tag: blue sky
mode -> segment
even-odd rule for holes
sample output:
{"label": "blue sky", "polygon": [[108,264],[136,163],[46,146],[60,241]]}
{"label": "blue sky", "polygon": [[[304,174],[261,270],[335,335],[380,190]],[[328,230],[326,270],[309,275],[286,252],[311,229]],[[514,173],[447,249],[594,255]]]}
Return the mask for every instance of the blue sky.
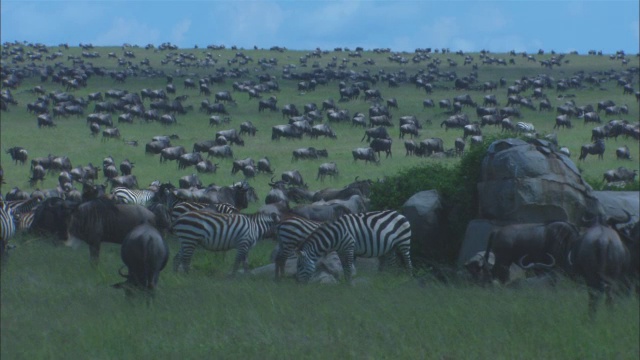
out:
{"label": "blue sky", "polygon": [[101,46],[127,43],[141,45],[170,42],[181,47],[205,46],[211,44],[230,46],[235,45],[242,48],[282,46],[292,49],[331,49],[338,47],[390,48],[394,51],[408,51],[427,47],[469,51],[489,50],[493,52],[552,50],[559,52],[601,50],[608,54],[620,50],[634,54],[640,51],[639,0],[573,1],[513,0],[507,1],[469,0],[356,1],[352,0],[334,1],[275,0],[265,1],[97,1],[79,0],[71,1],[51,0],[31,1],[3,0],[0,4],[0,38],[2,42],[16,40],[43,43],[47,45],[90,43]]}

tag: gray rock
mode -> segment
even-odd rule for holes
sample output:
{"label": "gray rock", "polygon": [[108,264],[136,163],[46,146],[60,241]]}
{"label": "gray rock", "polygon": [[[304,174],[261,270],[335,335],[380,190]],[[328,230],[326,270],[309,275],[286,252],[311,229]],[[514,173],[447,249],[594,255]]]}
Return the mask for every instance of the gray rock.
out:
{"label": "gray rock", "polygon": [[401,208],[401,212],[409,221],[411,225],[412,237],[412,254],[417,255],[424,256],[428,258],[438,258],[442,253],[444,246],[443,226],[442,221],[443,206],[439,195],[436,190],[429,190],[416,193],[405,202]]}
{"label": "gray rock", "polygon": [[626,219],[625,211],[631,215],[630,223],[634,223],[640,219],[640,193],[637,191],[594,191],[593,194],[599,201],[606,216],[617,219]]}
{"label": "gray rock", "polygon": [[592,189],[583,179],[574,163],[567,157],[546,146],[549,142],[537,140],[533,145],[515,138],[496,141],[491,144],[483,161],[481,180],[478,186],[480,208],[479,212],[481,218],[523,223],[530,223],[560,220],[577,224],[585,214],[600,211],[598,200],[592,193]]}

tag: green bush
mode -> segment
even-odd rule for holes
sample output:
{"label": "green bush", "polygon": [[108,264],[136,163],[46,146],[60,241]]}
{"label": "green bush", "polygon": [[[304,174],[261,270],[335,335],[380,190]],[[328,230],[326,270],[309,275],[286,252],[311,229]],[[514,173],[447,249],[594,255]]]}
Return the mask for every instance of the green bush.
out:
{"label": "green bush", "polygon": [[[448,239],[444,248],[437,252],[441,257],[437,259],[425,259],[425,260],[451,263],[455,261],[464,236],[467,224],[477,216],[478,207],[477,184],[480,179],[482,161],[489,145],[499,138],[488,138],[483,145],[474,147],[466,151],[460,162],[449,166],[438,163],[430,163],[401,170],[397,175],[388,177],[383,182],[375,183],[372,189],[371,204],[373,210],[392,209],[399,210],[408,199],[417,192],[434,189],[438,191],[443,201],[445,224],[445,235]],[[419,258],[422,254],[414,253],[412,255]]]}

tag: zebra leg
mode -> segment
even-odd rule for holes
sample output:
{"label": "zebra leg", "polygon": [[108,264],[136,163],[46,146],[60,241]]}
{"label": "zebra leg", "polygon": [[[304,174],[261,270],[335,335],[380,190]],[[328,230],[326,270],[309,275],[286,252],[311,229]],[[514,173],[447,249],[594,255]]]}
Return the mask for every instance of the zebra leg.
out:
{"label": "zebra leg", "polygon": [[347,284],[351,284],[352,269],[354,261],[354,251],[355,250],[351,249],[344,252],[344,253],[339,256],[343,269],[345,280]]}
{"label": "zebra leg", "polygon": [[190,262],[194,252],[195,248],[193,247],[181,247],[181,248],[174,258],[174,269],[176,272],[180,270],[181,267],[185,273],[189,273],[190,269]]}

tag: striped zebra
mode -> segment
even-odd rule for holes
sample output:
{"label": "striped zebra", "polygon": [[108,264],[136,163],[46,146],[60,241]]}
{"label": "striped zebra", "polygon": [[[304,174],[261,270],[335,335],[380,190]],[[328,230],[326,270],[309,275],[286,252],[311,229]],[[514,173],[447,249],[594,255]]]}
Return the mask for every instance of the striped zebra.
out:
{"label": "striped zebra", "polygon": [[293,255],[295,250],[300,244],[305,239],[316,229],[324,223],[300,217],[295,216],[283,220],[277,225],[276,230],[277,243],[275,254],[275,275],[276,281],[284,275],[284,269],[287,259]]}
{"label": "striped zebra", "polygon": [[0,256],[4,256],[7,246],[9,239],[15,235],[16,230],[16,226],[14,217],[11,208],[3,202],[0,202],[0,241],[1,245],[0,250]]}
{"label": "striped zebra", "polygon": [[195,202],[183,201],[178,201],[170,207],[170,215],[172,223],[173,223],[181,216],[188,212],[192,211],[208,209],[210,211],[223,214],[239,214],[240,210],[233,206],[229,204],[225,203],[219,203],[215,204]]}
{"label": "striped zebra", "polygon": [[157,193],[154,191],[145,189],[139,190],[134,190],[123,187],[115,187],[112,192],[112,196],[115,202],[119,204],[136,204],[146,206],[150,203],[154,201]]}
{"label": "striped zebra", "polygon": [[257,213],[248,215],[240,214],[220,214],[204,209],[186,213],[177,219],[172,228],[173,233],[177,236],[180,244],[180,249],[174,259],[174,270],[178,271],[181,267],[185,272],[189,271],[191,259],[197,244],[208,250],[215,251],[227,251],[235,248],[237,252],[232,274],[236,272],[241,263],[246,273],[248,269],[247,259],[249,250],[256,244],[257,240],[271,232],[280,217],[276,214],[269,214]]}
{"label": "striped zebra", "polygon": [[30,211],[25,213],[20,214],[16,220],[17,225],[16,223],[17,229],[19,231],[25,231],[30,229],[32,224],[33,224],[35,213],[35,211]]}
{"label": "striped zebra", "polygon": [[336,251],[341,259],[346,282],[350,282],[352,268],[355,256],[364,257],[378,257],[380,261],[380,268],[382,269],[387,254],[393,252],[402,258],[405,266],[412,274],[412,265],[410,257],[411,230],[409,221],[401,214],[392,210],[387,210],[344,215],[317,228],[298,248],[297,279],[301,282],[308,282],[311,276],[315,272],[316,262],[324,255],[332,251]]}
{"label": "striped zebra", "polygon": [[32,197],[28,199],[4,201],[4,205],[11,210],[14,217],[18,216],[21,214],[26,213],[32,211],[41,203],[42,199],[39,197]]}
{"label": "striped zebra", "polygon": [[533,133],[535,132],[535,128],[533,124],[524,122],[517,122],[516,125],[516,132],[523,133]]}

